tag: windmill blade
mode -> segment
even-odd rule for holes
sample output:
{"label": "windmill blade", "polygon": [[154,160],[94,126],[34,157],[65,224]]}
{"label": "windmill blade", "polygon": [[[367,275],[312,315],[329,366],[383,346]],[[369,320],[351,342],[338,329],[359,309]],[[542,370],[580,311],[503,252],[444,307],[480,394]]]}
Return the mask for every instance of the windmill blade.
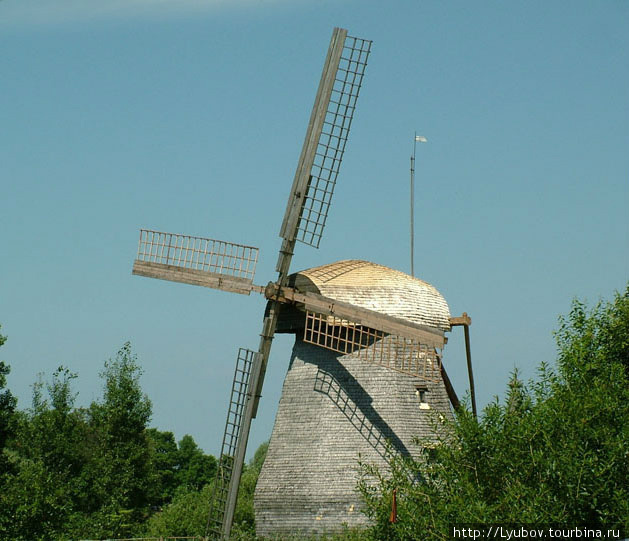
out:
{"label": "windmill blade", "polygon": [[202,286],[248,295],[254,289],[253,282],[258,255],[258,248],[211,239],[189,236],[141,229],[137,257],[134,262],[132,274],[136,275]]}
{"label": "windmill blade", "polygon": [[211,533],[217,539],[223,534],[228,539],[232,523],[251,421],[251,411],[253,398],[252,390],[256,385],[256,378],[259,372],[260,358],[259,354],[248,349],[240,348],[238,353],[232,386],[230,401],[221,449],[221,453],[217,470],[206,528],[206,537]]}
{"label": "windmill blade", "polygon": [[290,243],[296,240],[318,248],[323,231],[348,137],[372,42],[368,40],[347,36],[347,30],[335,28],[332,37],[293,183],[280,233],[281,237]]}
{"label": "windmill blade", "polygon": [[[280,234],[284,239],[277,263],[278,278],[277,283],[278,288],[286,284],[294,247],[296,240],[318,247],[345,147],[371,43],[365,40],[347,37],[347,30],[335,29],[333,34],[301,155],[293,184]],[[221,534],[223,539],[229,538],[237,496],[240,476],[251,420],[256,416],[270,351],[277,324],[281,301],[271,298],[264,319],[259,347],[248,385],[246,406],[243,413],[234,464],[233,476],[229,484],[223,509]],[[235,276],[249,280],[244,288],[247,293],[254,289],[264,292],[252,284],[253,271],[250,276]],[[218,287],[213,279],[209,287]],[[231,282],[228,286],[237,288]]]}

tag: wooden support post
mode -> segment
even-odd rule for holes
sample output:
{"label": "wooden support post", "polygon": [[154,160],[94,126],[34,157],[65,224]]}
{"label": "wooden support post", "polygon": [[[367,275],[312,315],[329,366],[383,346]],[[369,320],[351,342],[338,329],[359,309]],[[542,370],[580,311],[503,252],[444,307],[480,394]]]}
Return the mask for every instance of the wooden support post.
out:
{"label": "wooden support post", "polygon": [[472,410],[475,418],[477,418],[477,412],[474,381],[473,375],[471,355],[470,344],[469,325],[465,325],[464,328],[465,339],[466,355],[469,379],[471,399],[472,405]]}
{"label": "wooden support post", "polygon": [[471,355],[470,337],[469,332],[469,327],[471,324],[471,319],[465,311],[460,317],[450,317],[450,326],[464,326],[464,333],[466,353],[466,358],[470,389],[470,394],[472,406],[472,410],[475,418],[477,418],[477,412],[472,364]]}

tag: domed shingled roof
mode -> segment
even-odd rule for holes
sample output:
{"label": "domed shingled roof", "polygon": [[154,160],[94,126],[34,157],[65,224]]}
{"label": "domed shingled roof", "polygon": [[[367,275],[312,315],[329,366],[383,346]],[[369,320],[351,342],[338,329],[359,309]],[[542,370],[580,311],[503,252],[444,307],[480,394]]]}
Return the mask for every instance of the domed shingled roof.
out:
{"label": "domed shingled roof", "polygon": [[331,298],[419,324],[446,330],[450,329],[450,314],[448,305],[442,295],[429,283],[396,270],[377,264],[360,260],[344,260],[330,264],[301,271],[291,276],[290,284],[302,292],[314,292]]}

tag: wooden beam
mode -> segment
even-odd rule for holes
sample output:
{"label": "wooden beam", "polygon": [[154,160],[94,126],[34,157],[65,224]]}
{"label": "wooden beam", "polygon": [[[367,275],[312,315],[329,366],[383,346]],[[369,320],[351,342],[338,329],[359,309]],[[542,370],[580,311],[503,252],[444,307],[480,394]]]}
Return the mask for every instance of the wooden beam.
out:
{"label": "wooden beam", "polygon": [[463,316],[454,317],[450,317],[449,320],[451,326],[470,326],[472,321],[470,317],[468,316],[466,312],[465,312],[461,315]]}
{"label": "wooden beam", "polygon": [[382,314],[378,312],[326,297],[312,292],[300,293],[296,289],[288,287],[278,288],[277,284],[269,283],[265,289],[265,297],[269,300],[273,299],[283,303],[295,304],[298,308],[336,317],[390,334],[416,340],[429,347],[442,348],[444,344],[444,334],[442,330],[412,323],[395,317]]}
{"label": "wooden beam", "polygon": [[445,368],[442,360],[441,367],[441,375],[450,401],[454,409],[457,410],[460,408],[460,402]]}
{"label": "wooden beam", "polygon": [[289,241],[295,240],[311,174],[312,167],[334,85],[337,70],[340,62],[347,33],[345,29],[335,28],[330,43],[306,134],[286,209],[279,236]]}
{"label": "wooden beam", "polygon": [[477,412],[474,381],[472,365],[471,352],[469,329],[469,326],[465,325],[464,328],[466,355],[470,388],[470,393],[473,413],[475,418],[477,418]]}
{"label": "wooden beam", "polygon": [[472,410],[475,418],[477,418],[477,411],[472,363],[471,354],[471,350],[469,328],[471,324],[471,319],[465,311],[460,317],[450,317],[450,326],[463,326],[464,330],[465,345],[466,351],[466,358],[468,373]]}
{"label": "wooden beam", "polygon": [[206,287],[247,295],[255,288],[250,280],[244,278],[234,277],[227,275],[159,263],[149,262],[139,260],[135,260],[133,267],[132,274],[147,277],[177,282]]}

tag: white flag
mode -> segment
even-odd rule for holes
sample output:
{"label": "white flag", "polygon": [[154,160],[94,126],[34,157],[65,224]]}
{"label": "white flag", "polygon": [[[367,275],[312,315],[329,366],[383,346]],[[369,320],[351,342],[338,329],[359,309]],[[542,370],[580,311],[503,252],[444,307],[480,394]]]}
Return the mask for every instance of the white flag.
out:
{"label": "white flag", "polygon": [[422,136],[415,136],[415,141],[420,142],[427,142],[427,141],[426,137]]}

